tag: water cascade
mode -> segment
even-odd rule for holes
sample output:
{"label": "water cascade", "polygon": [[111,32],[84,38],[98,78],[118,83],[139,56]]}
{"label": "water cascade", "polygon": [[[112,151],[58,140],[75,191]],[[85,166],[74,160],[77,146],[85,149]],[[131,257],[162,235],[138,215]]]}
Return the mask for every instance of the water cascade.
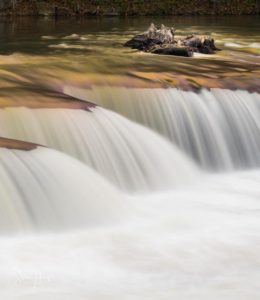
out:
{"label": "water cascade", "polygon": [[62,151],[80,159],[121,188],[130,192],[163,189],[168,189],[193,179],[197,174],[197,167],[176,148],[157,134],[148,129],[129,120],[113,112],[97,107],[88,108],[91,112],[80,109],[49,109],[45,108],[35,109],[20,107],[9,107],[0,109],[0,135],[4,137],[23,140],[48,146]]}
{"label": "water cascade", "polygon": [[260,143],[259,139],[260,131],[260,95],[256,93],[250,93],[246,91],[235,91],[220,89],[203,90],[198,93],[170,88],[166,89],[135,89],[104,87],[96,87],[91,90],[66,86],[64,89],[64,93],[83,100],[88,99],[128,117],[151,128],[164,135],[197,161],[204,168],[210,170],[227,170],[249,168],[260,166]]}
{"label": "water cascade", "polygon": [[100,176],[80,162],[64,154],[57,151],[31,144],[15,141],[0,138],[0,232],[4,233],[9,232],[18,232],[32,230],[66,229],[73,227],[79,227],[88,225],[93,226],[107,224],[121,219],[126,211],[126,202],[123,196]]}
{"label": "water cascade", "polygon": [[[18,1],[23,14],[27,9],[31,14],[38,7],[43,14],[57,12],[65,17],[16,18],[17,10],[9,17],[0,18],[0,138],[0,172],[0,300],[230,300],[260,300],[260,95],[249,91],[260,92],[260,20],[259,16],[177,17],[155,17],[147,16],[120,18],[66,18],[65,14],[75,8],[75,13],[117,15],[119,11],[93,4],[113,1]],[[146,28],[151,21],[176,27],[176,36],[182,37],[192,34],[204,36],[211,35],[222,50],[212,56],[194,55],[193,59],[182,57],[152,55],[123,47],[126,41]],[[190,1],[120,1],[129,4],[125,8],[138,11],[142,5],[148,12],[163,12],[163,3],[184,2],[182,13],[191,12]],[[228,5],[235,14],[242,6],[249,11],[257,1],[213,1],[207,0],[194,11],[200,14],[215,3],[223,9]],[[189,90],[196,87],[204,87],[196,92]],[[223,88],[248,90],[227,90]],[[210,86],[218,89],[207,90]]]}

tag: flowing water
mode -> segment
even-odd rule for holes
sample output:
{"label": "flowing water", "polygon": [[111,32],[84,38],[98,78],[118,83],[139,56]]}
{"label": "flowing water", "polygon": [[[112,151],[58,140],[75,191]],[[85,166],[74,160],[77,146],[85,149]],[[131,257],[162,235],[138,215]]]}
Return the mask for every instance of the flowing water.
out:
{"label": "flowing water", "polygon": [[[223,89],[202,90],[199,94],[192,91],[184,91],[172,88],[164,89],[135,89],[112,87],[94,87],[90,90],[70,87],[64,87],[64,93],[84,100],[91,99],[98,104],[116,111],[159,132],[177,145],[204,168],[212,171],[251,168],[260,166],[260,143],[259,139],[260,133],[260,94],[240,90],[234,91]],[[118,97],[122,101],[117,101]]]}
{"label": "flowing water", "polygon": [[[260,296],[259,288],[260,266],[260,184],[260,88],[260,22],[258,16],[233,17],[194,17],[79,19],[0,19],[0,283],[0,298],[7,299],[91,299],[95,300],[114,299],[152,300],[195,299],[258,300]],[[197,55],[193,58],[186,58],[150,55],[122,47],[123,43],[133,35],[145,29],[152,22],[175,26],[180,37],[191,33],[212,34],[222,51],[213,56]],[[6,142],[2,137],[16,139],[43,145],[49,148],[12,141]]]}
{"label": "flowing water", "polygon": [[126,211],[126,202],[123,196],[121,195],[100,176],[77,161],[61,153],[45,148],[38,147],[37,149],[26,151],[12,149],[0,148],[0,172],[1,176],[0,189],[1,202],[0,221],[0,231],[4,233],[34,230],[40,230],[61,229],[86,225],[96,225],[114,221],[123,217],[124,211]]}
{"label": "flowing water", "polygon": [[[1,88],[37,88],[42,90],[46,88],[62,91],[65,84],[83,87],[88,87],[94,84],[102,84],[145,87],[166,86],[179,86],[185,89],[203,87],[219,87],[259,90],[259,49],[260,39],[259,35],[260,23],[258,16],[242,16],[240,17],[183,17],[161,18],[147,17],[128,19],[121,18],[103,19],[79,19],[78,21],[67,19],[57,21],[50,19],[20,19],[12,21],[1,20],[0,25],[0,64]],[[170,26],[174,25],[176,29],[176,35],[185,36],[191,33],[205,35],[211,34],[216,41],[218,46],[224,50],[213,57],[199,55],[192,59],[163,56],[148,55],[121,46],[134,35],[145,30],[151,22]],[[246,47],[230,47],[230,42],[248,46]]]}
{"label": "flowing water", "polygon": [[[173,147],[158,135],[149,130],[122,117],[99,107],[95,108],[90,112],[78,109],[33,109],[21,107],[0,109],[0,136],[37,143],[57,149],[69,154],[79,159],[96,170],[120,188],[129,192],[169,189],[194,178],[197,174],[195,165],[178,150]],[[161,150],[164,154],[163,156],[157,155]]]}

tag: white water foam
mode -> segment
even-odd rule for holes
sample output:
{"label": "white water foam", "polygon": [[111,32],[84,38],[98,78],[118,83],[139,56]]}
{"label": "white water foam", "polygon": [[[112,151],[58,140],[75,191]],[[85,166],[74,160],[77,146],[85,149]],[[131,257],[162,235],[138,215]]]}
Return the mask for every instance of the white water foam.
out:
{"label": "white water foam", "polygon": [[35,236],[19,238],[0,238],[1,259],[0,278],[0,296],[4,299],[28,300],[49,298],[53,300],[91,299],[96,300],[104,299],[165,300],[179,299],[186,300],[194,299],[209,300],[225,299],[232,300],[259,300],[260,252],[260,201],[259,172],[250,172],[210,178],[189,190],[154,196],[131,198],[132,203],[139,210],[138,217],[134,220],[127,219],[128,225],[124,227],[90,229],[63,235]]}

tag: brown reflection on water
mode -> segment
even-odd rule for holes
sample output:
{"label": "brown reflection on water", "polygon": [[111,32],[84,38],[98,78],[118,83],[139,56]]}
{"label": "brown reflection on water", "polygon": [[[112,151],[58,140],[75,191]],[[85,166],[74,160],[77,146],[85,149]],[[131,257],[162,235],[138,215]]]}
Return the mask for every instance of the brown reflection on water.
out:
{"label": "brown reflection on water", "polygon": [[[236,89],[246,89],[252,91],[260,91],[260,62],[259,49],[252,47],[252,43],[259,43],[260,20],[251,16],[247,18],[235,17],[220,18],[206,17],[192,17],[124,19],[116,18],[109,19],[67,20],[21,19],[14,21],[1,20],[0,25],[0,88],[19,88],[15,91],[35,89],[61,92],[64,85],[72,85],[84,87],[90,87],[94,85],[118,85],[130,87],[180,87],[184,89],[196,89],[202,87],[218,87]],[[133,35],[145,29],[151,21],[168,25],[175,25],[178,35],[185,35],[190,33],[205,34],[210,34],[216,39],[218,46],[224,50],[213,56],[198,55],[193,58],[170,57],[146,54],[123,47],[123,43]],[[234,42],[244,47],[233,47]]]}
{"label": "brown reflection on water", "polygon": [[83,101],[78,100],[58,93],[40,89],[36,90],[29,89],[23,88],[23,89],[15,87],[10,88],[0,88],[0,108],[13,107],[43,108],[59,108],[78,109],[89,110],[97,105],[89,102]]}
{"label": "brown reflection on water", "polygon": [[29,143],[27,142],[10,139],[0,137],[0,148],[14,149],[19,150],[29,151],[34,149],[38,147],[38,145],[33,143]]}

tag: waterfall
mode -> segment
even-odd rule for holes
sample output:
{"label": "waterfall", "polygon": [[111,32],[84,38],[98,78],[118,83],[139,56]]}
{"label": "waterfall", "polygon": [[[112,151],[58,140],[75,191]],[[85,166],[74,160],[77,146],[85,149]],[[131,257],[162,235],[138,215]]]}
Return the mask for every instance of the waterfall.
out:
{"label": "waterfall", "polygon": [[171,88],[167,89],[136,89],[105,87],[95,87],[91,90],[65,86],[64,93],[82,99],[93,101],[98,104],[118,112],[157,131],[169,139],[197,161],[204,168],[211,171],[253,168],[260,165],[260,143],[259,139],[260,131],[260,95],[256,93],[250,93],[246,91],[235,91],[220,89],[202,90],[198,93]]}
{"label": "waterfall", "polygon": [[6,144],[2,147],[0,138],[0,233],[34,230],[64,229],[74,227],[103,225],[119,220],[123,217],[126,211],[126,202],[123,196],[100,176],[77,160],[57,151],[41,147],[37,147],[31,150],[21,150],[7,148]]}
{"label": "waterfall", "polygon": [[11,107],[0,110],[0,136],[33,142],[48,146],[65,152],[79,159],[99,172],[122,189],[131,192],[164,189],[168,189],[194,179],[197,174],[197,169],[193,163],[171,144],[152,131],[125,118],[113,112],[97,107],[90,108],[91,112],[79,109],[33,109],[21,107]]}

